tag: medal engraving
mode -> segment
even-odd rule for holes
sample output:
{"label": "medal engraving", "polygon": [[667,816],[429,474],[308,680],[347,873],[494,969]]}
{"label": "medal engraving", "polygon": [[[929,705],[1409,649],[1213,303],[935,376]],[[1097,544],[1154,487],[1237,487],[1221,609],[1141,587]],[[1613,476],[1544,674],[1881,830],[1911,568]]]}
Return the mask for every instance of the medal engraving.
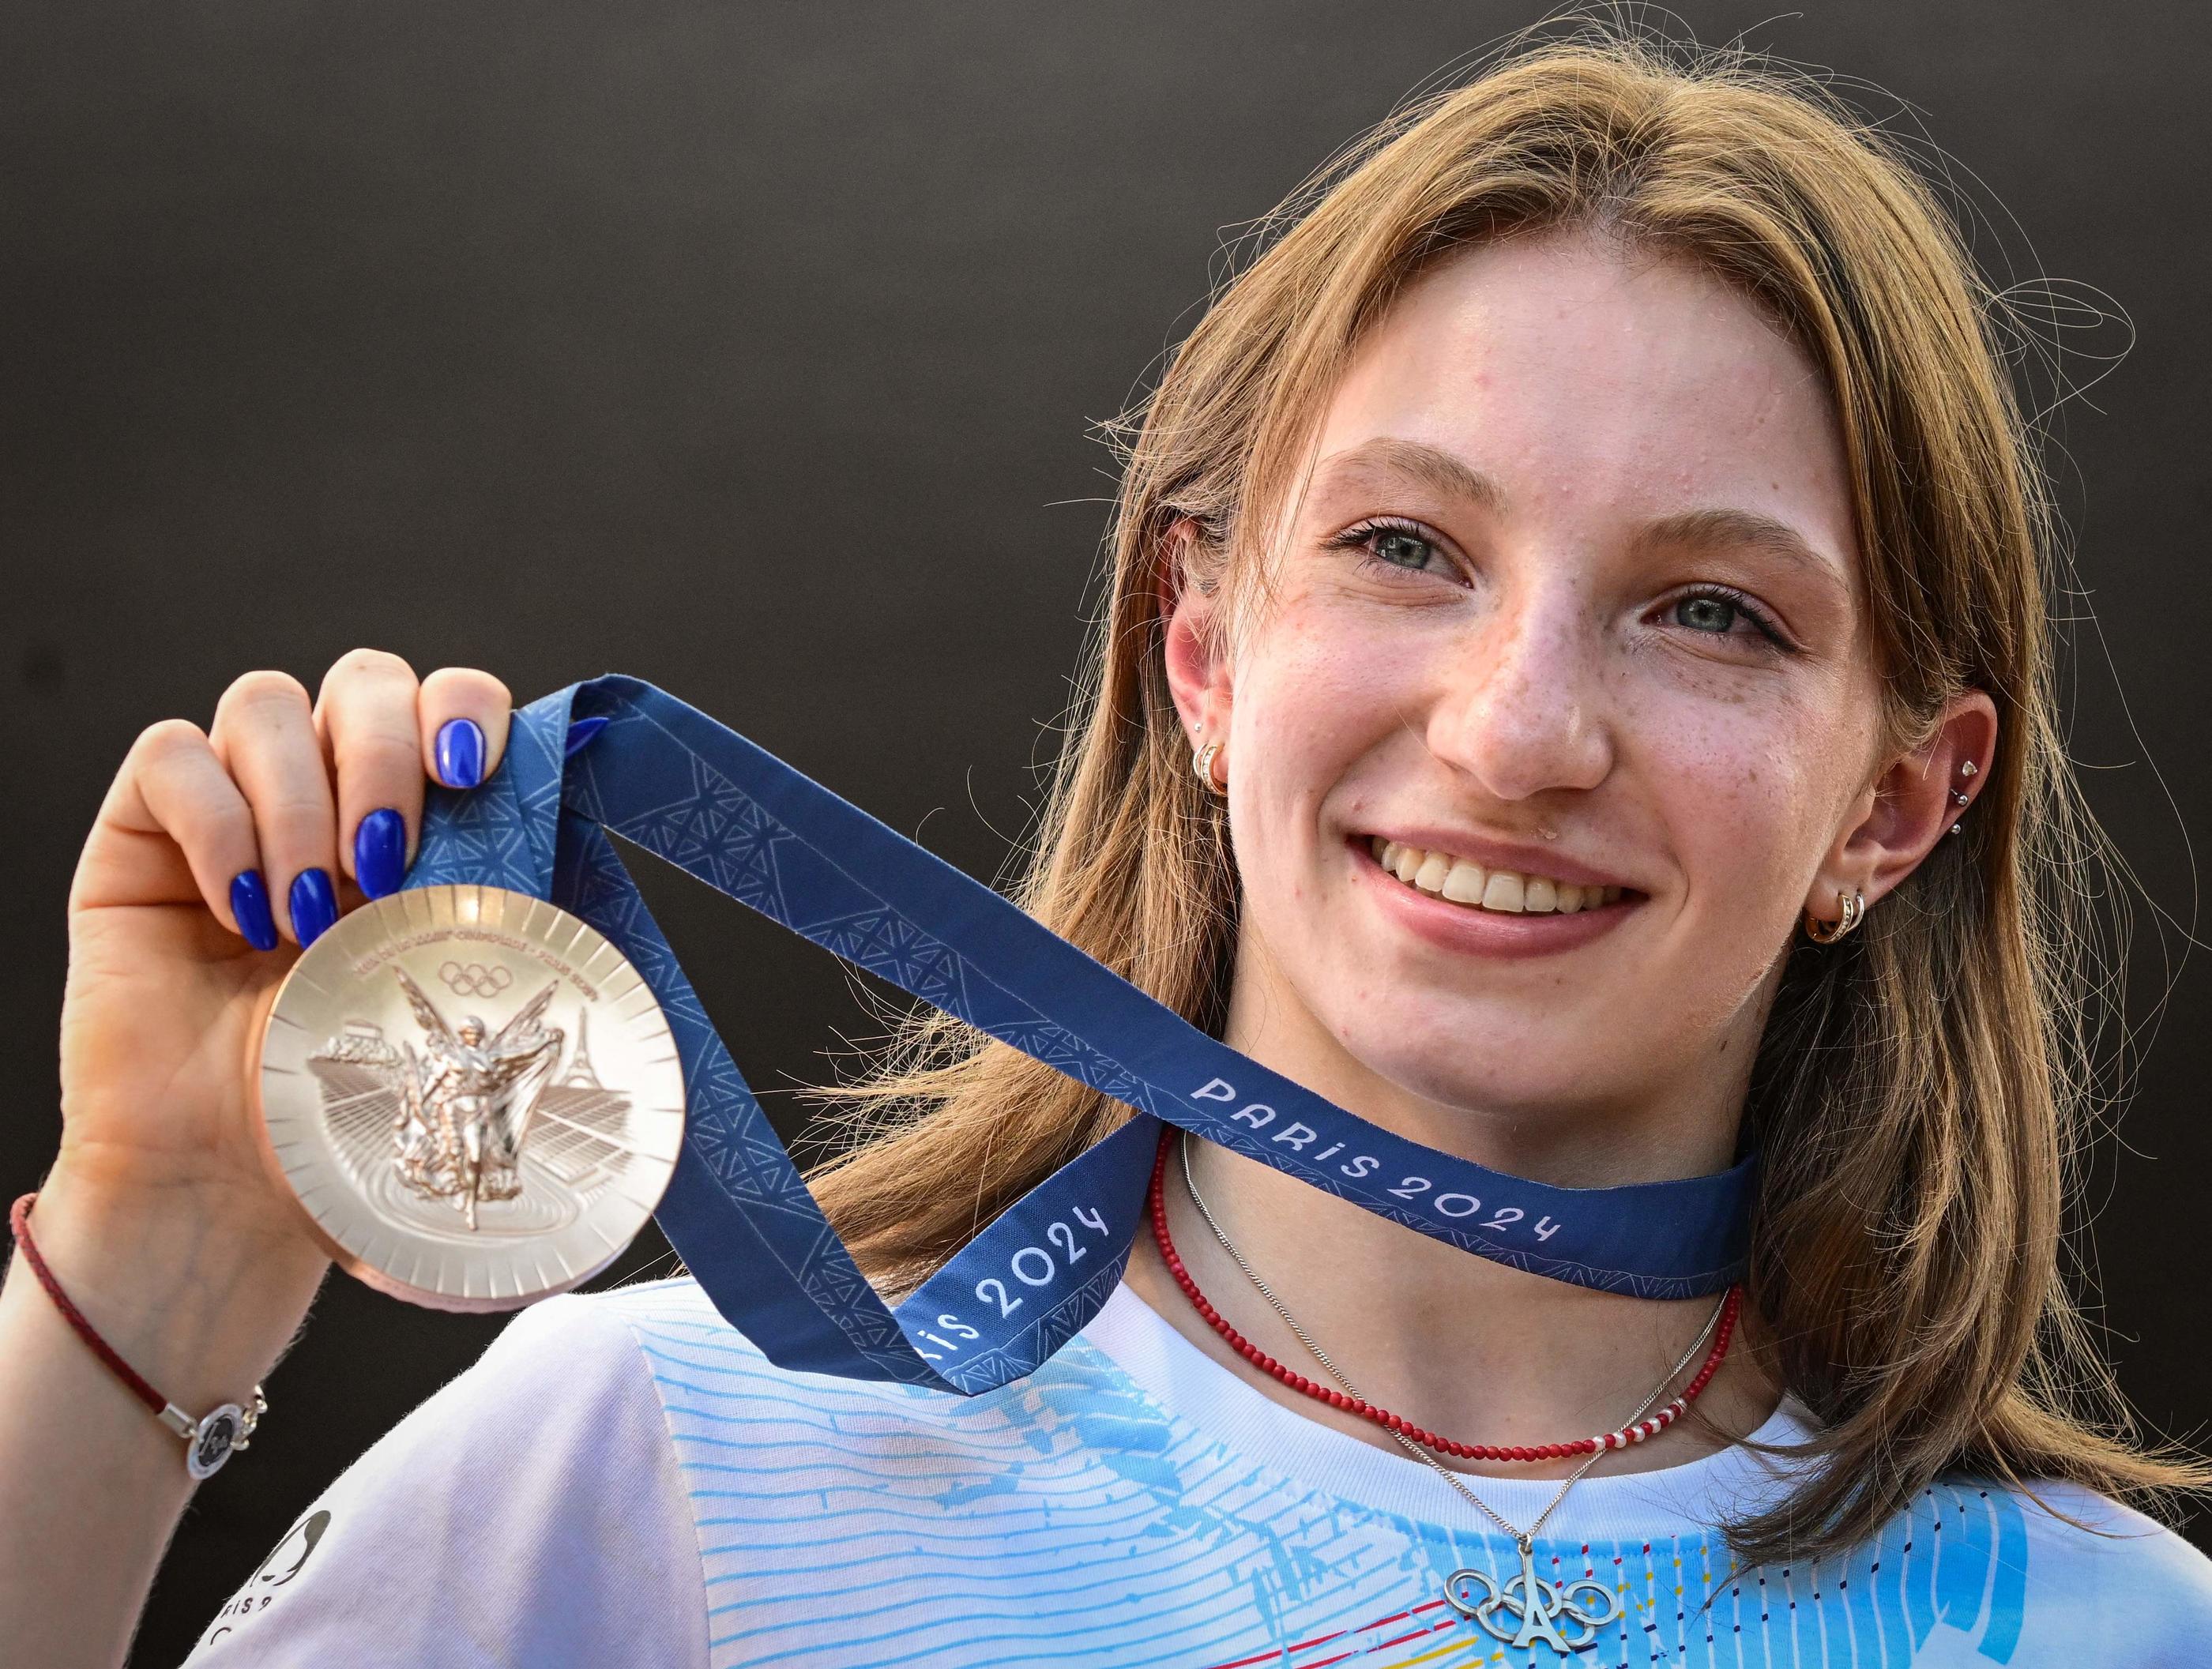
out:
{"label": "medal engraving", "polygon": [[575,1285],[606,1266],[644,1224],[672,1175],[683,1129],[684,1083],[675,1044],[652,992],[617,949],[586,924],[542,900],[492,887],[453,886],[410,889],[355,911],[310,947],[288,976],[269,1020],[258,1079],[270,1156],[301,1199],[332,1256],[368,1283],[422,1303],[459,1309],[511,1308]]}
{"label": "medal engraving", "polygon": [[[339,1114],[356,1100],[374,1108],[380,1097],[356,1087],[362,1073],[375,1080],[397,1105],[390,1124],[390,1156],[405,1188],[419,1199],[447,1200],[477,1230],[480,1202],[514,1199],[521,1196],[520,1152],[548,1079],[562,1053],[563,1032],[542,1023],[558,982],[550,982],[493,1036],[480,1016],[468,1013],[452,1026],[402,967],[393,968],[423,1035],[394,1051],[374,1023],[356,1018],[309,1059],[323,1084],[325,1114]],[[599,1096],[617,1118],[628,1106],[622,1097]]]}

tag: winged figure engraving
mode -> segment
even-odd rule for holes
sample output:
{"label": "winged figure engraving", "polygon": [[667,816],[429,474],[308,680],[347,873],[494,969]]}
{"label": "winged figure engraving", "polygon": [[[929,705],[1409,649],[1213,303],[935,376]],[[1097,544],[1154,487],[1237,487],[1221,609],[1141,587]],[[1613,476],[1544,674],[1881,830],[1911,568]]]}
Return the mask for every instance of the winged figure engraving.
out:
{"label": "winged figure engraving", "polygon": [[335,1144],[364,1176],[380,1163],[409,1197],[448,1204],[475,1231],[482,1203],[523,1198],[526,1174],[536,1173],[571,1197],[593,1190],[620,1172],[631,1150],[621,1132],[629,1099],[601,1085],[592,1071],[580,1030],[569,1070],[554,1083],[566,1038],[545,1019],[559,981],[548,982],[495,1033],[483,1017],[467,1013],[451,1024],[404,968],[394,968],[421,1036],[395,1048],[375,1023],[355,1021],[310,1056]]}
{"label": "winged figure engraving", "polygon": [[562,1034],[542,1023],[558,982],[550,980],[494,1035],[480,1017],[470,1013],[453,1028],[404,968],[394,968],[416,1021],[425,1033],[423,1056],[416,1058],[410,1044],[394,1132],[403,1180],[416,1193],[452,1200],[474,1229],[479,1201],[514,1199],[522,1192],[518,1162],[537,1097],[562,1053]]}

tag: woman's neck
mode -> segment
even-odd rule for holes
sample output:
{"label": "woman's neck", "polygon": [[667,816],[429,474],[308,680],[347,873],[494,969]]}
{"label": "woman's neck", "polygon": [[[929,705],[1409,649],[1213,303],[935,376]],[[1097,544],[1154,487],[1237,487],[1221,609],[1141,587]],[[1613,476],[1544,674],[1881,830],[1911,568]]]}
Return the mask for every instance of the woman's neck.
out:
{"label": "woman's neck", "polygon": [[[1439,1434],[1474,1443],[1528,1447],[1596,1435],[1625,1424],[1707,1325],[1717,1297],[1657,1302],[1584,1288],[1520,1271],[1419,1234],[1261,1163],[1206,1143],[1189,1142],[1190,1177],[1219,1226],[1253,1269],[1370,1402]],[[1658,1109],[1600,1144],[1610,1158],[1577,1153],[1584,1144],[1552,1134],[1540,1152],[1498,1137],[1527,1123],[1471,1116],[1443,1123],[1395,1104],[1388,1121],[1401,1133],[1507,1172],[1583,1186],[1693,1175],[1725,1167],[1733,1139],[1734,1115],[1686,1105]],[[1298,1373],[1325,1379],[1310,1354],[1224,1248],[1191,1200],[1180,1162],[1171,1156],[1164,1185],[1168,1220],[1177,1253],[1213,1308],[1255,1345]],[[1601,1456],[1593,1472],[1632,1472],[1680,1464],[1754,1429],[1771,1413],[1780,1393],[1753,1363],[1739,1337],[1697,1407],[1723,1437],[1681,1421],[1654,1440]],[[1193,1308],[1144,1232],[1126,1277],[1133,1288],[1201,1349],[1288,1407],[1395,1451],[1395,1441],[1376,1425],[1300,1394],[1241,1358]],[[1233,1013],[1227,1041],[1346,1105],[1363,1106],[1322,1062],[1285,1060],[1282,1038],[1240,1038]],[[1564,1476],[1579,1462],[1540,1464],[1447,1462],[1467,1471],[1526,1477]]]}
{"label": "woman's neck", "polygon": [[[1192,1177],[1215,1219],[1249,1264],[1369,1401],[1440,1434],[1473,1443],[1527,1446],[1597,1435],[1626,1423],[1705,1328],[1717,1300],[1652,1301],[1595,1290],[1523,1273],[1419,1235],[1250,1160],[1201,1142],[1191,1144]],[[1216,1239],[1187,1193],[1180,1164],[1171,1156],[1164,1194],[1176,1252],[1214,1309],[1261,1350],[1311,1379],[1327,1376]],[[1125,1279],[1200,1349],[1286,1406],[1395,1453],[1395,1441],[1374,1423],[1302,1395],[1241,1358],[1200,1314],[1171,1278],[1148,1231],[1141,1234]],[[1738,1344],[1698,1402],[1699,1412],[1729,1437],[1749,1433],[1771,1413],[1778,1395]],[[1723,1446],[1694,1422],[1679,1422],[1655,1440],[1601,1457],[1592,1472],[1629,1472],[1679,1464]],[[1534,1464],[1445,1461],[1464,1471],[1523,1477],[1565,1476],[1578,1462]]]}

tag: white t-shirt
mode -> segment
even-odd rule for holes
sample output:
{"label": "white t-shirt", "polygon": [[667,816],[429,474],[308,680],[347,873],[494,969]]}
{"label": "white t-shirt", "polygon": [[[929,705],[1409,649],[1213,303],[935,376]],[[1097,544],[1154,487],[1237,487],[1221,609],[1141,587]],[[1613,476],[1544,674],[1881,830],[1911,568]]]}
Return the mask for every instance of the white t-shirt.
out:
{"label": "white t-shirt", "polygon": [[[1605,1618],[1588,1650],[1514,1649],[1445,1597],[1518,1582],[1515,1546],[1423,1465],[1301,1417],[1200,1352],[1125,1286],[1086,1330],[1027,1381],[966,1399],[771,1367],[686,1278],[539,1304],[342,1475],[209,1626],[191,1666],[1191,1666],[1191,1669],[1460,1669],[1462,1666],[2212,1666],[2212,1563],[2137,1514],[2065,1486],[2042,1493],[2112,1535],[2064,1524],[2022,1496],[1971,1480],[1929,1490],[1849,1562],[1736,1573],[1714,1525],[1776,1486],[1742,1448],[1654,1472],[1586,1478],[1568,1495],[1534,1550],[1543,1583],[1591,1581],[1564,1596]],[[1477,1480],[1509,1520],[1528,1521],[1557,1485]],[[1806,1429],[1788,1401],[1755,1436],[1786,1442]]]}

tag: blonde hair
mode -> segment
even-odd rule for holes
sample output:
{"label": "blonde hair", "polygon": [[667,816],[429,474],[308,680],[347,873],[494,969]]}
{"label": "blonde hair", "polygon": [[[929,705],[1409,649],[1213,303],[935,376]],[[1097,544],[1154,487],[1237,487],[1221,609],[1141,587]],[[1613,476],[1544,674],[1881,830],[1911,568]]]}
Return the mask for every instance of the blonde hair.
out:
{"label": "blonde hair", "polygon": [[[1802,1480],[1777,1508],[1728,1528],[1742,1562],[1835,1554],[1866,1539],[1936,1475],[1955,1468],[2017,1481],[2059,1478],[2123,1497],[2203,1480],[2191,1462],[2137,1449],[2060,1278],[2062,1207],[2075,1137],[2094,1105],[2098,940],[2076,871],[2104,852],[2057,735],[2045,600],[2055,533],[2040,466],[1999,350],[2000,309],[1936,198],[1899,149],[1801,79],[1751,62],[1591,27],[1516,47],[1476,79],[1404,109],[1313,178],[1261,228],[1256,256],[1224,287],[1146,401],[1119,425],[1127,458],[1111,537],[1113,591],[1018,900],[1041,921],[1205,1029],[1221,1023],[1232,968],[1238,884],[1223,818],[1196,781],[1164,676],[1158,598],[1179,524],[1200,530],[1185,555],[1196,584],[1248,586],[1261,569],[1260,531],[1293,487],[1313,426],[1355,347],[1409,280],[1449,252],[1486,239],[1585,228],[1698,264],[1756,300],[1826,374],[1850,467],[1870,626],[1893,742],[1911,746],[1954,694],[1979,687],[1999,707],[1998,743],[1963,834],[1945,840],[1850,940],[1790,952],[1745,1114],[1765,1162],[1747,1287],[1767,1368],[1825,1423]],[[830,1094],[864,1138],[817,1174],[816,1194],[876,1281],[910,1289],[1013,1199],[1129,1116],[1120,1105],[931,1011],[909,1018],[872,1076]]]}

